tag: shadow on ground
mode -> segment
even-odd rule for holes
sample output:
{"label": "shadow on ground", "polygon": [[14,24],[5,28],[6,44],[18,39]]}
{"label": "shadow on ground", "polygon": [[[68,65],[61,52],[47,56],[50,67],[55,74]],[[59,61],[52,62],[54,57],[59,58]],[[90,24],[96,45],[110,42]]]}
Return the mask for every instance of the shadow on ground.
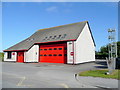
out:
{"label": "shadow on ground", "polygon": [[106,60],[96,60],[95,63],[97,65],[93,66],[98,69],[107,69],[107,64]]}

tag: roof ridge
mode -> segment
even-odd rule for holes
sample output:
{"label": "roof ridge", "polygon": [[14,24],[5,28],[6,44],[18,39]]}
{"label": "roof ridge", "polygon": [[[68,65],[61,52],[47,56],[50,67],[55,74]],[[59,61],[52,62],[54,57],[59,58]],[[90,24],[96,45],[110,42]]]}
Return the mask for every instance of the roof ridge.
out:
{"label": "roof ridge", "polygon": [[83,22],[79,22],[68,24],[57,26],[46,28],[36,30],[39,31],[50,29],[59,27],[63,27],[64,26],[76,24],[86,22],[87,23],[89,21],[81,21]]}

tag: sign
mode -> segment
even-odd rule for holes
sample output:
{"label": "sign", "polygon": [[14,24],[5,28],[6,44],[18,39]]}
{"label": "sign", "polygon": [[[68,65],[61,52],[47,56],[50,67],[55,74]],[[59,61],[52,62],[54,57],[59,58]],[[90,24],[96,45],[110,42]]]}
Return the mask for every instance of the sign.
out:
{"label": "sign", "polygon": [[74,54],[74,52],[71,52],[70,55],[73,56]]}
{"label": "sign", "polygon": [[12,53],[12,55],[15,55],[15,53]]}

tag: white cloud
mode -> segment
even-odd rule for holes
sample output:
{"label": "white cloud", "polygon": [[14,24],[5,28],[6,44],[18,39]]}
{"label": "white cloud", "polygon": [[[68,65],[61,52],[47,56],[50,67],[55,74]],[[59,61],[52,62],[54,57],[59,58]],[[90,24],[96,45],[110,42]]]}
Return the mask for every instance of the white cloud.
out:
{"label": "white cloud", "polygon": [[46,8],[46,11],[51,12],[57,12],[58,10],[59,9],[55,6],[51,6],[51,7]]}

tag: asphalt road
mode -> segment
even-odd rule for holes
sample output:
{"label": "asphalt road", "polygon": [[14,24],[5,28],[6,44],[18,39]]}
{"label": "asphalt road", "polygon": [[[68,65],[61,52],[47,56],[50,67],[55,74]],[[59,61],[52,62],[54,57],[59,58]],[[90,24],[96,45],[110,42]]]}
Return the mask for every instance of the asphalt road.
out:
{"label": "asphalt road", "polygon": [[96,87],[91,85],[82,83],[82,81],[80,82],[75,79],[75,74],[82,71],[87,70],[96,69],[98,66],[98,70],[100,67],[95,63],[90,63],[75,65],[60,64],[46,63],[18,63],[2,62],[2,88],[96,88]]}

